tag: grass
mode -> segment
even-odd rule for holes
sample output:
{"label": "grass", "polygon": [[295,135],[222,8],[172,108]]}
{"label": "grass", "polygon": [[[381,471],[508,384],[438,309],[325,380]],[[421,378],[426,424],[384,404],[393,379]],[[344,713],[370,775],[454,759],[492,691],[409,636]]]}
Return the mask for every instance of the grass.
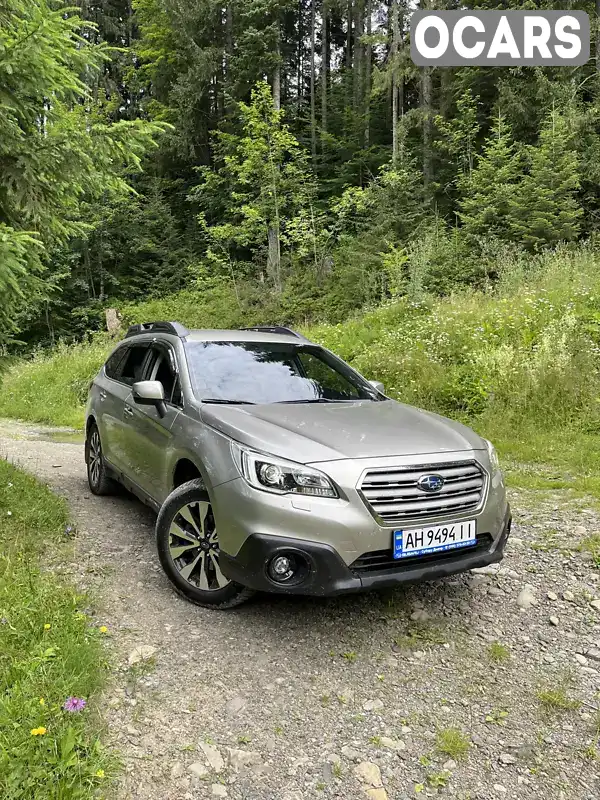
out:
{"label": "grass", "polygon": [[537,693],[537,697],[540,703],[545,710],[551,712],[562,712],[576,710],[581,707],[581,701],[569,698],[565,688],[560,686],[540,688]]}
{"label": "grass", "polygon": [[61,345],[51,352],[39,352],[31,360],[18,362],[2,378],[2,390],[0,394],[0,416],[75,428],[83,428],[84,410],[89,384],[102,365],[109,351],[114,344],[107,336],[98,336],[90,341],[69,347]]}
{"label": "grass", "polygon": [[[104,679],[106,663],[101,632],[93,626],[85,609],[88,601],[66,582],[50,572],[39,569],[42,555],[46,566],[52,557],[63,560],[66,552],[68,514],[65,502],[28,476],[0,459],[0,796],[4,800],[83,800],[101,795],[115,769],[115,758],[102,747],[100,739],[101,725],[96,701]],[[72,713],[63,710],[64,701],[71,696],[86,699],[87,705],[83,711]]]}
{"label": "grass", "polygon": [[508,710],[496,708],[492,708],[485,716],[485,723],[495,724],[501,726],[505,725],[509,714]]}
{"label": "grass", "polygon": [[455,760],[460,760],[466,756],[470,747],[470,739],[465,733],[458,729],[452,727],[439,730],[436,735],[436,748],[438,752]]}
{"label": "grass", "polygon": [[499,642],[495,641],[490,644],[488,648],[488,655],[491,661],[495,663],[502,663],[508,661],[510,658],[510,651],[508,647]]}
{"label": "grass", "polygon": [[440,628],[427,622],[414,622],[408,627],[405,633],[394,638],[394,644],[399,648],[404,650],[417,649],[432,645],[445,644],[449,639]]}
{"label": "grass", "polygon": [[584,538],[581,542],[579,547],[582,552],[590,553],[596,566],[600,568],[600,533],[594,533]]}

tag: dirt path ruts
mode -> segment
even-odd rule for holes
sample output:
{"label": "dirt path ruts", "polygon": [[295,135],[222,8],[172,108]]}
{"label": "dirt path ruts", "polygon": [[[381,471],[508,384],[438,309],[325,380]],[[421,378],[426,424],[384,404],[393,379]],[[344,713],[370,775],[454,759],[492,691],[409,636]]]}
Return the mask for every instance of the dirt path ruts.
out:
{"label": "dirt path ruts", "polygon": [[[440,793],[457,798],[543,798],[547,800],[596,798],[600,795],[599,762],[594,760],[595,709],[600,691],[600,614],[591,603],[600,596],[597,570],[585,556],[564,549],[600,527],[598,511],[556,494],[534,504],[531,496],[514,494],[515,538],[500,569],[492,574],[465,575],[384,595],[372,594],[333,600],[289,599],[263,596],[233,612],[212,612],[189,605],[172,593],[155,557],[152,513],[128,495],[99,499],[88,493],[81,442],[51,441],[46,429],[6,422],[0,425],[0,454],[35,474],[68,499],[79,530],[73,576],[98,596],[102,624],[108,625],[119,665],[105,705],[110,739],[124,756],[125,769],[118,791],[118,799],[189,800],[219,796],[243,800],[303,800],[309,798],[396,800]],[[537,692],[547,686],[564,686],[567,696],[585,703],[576,711],[544,710]],[[463,732],[469,748],[464,757],[438,749],[452,727]],[[155,647],[155,656],[143,667],[128,668],[128,656],[140,645]],[[538,604],[521,611],[516,598],[528,583]],[[507,659],[493,660],[489,645],[496,640],[505,646]]]}

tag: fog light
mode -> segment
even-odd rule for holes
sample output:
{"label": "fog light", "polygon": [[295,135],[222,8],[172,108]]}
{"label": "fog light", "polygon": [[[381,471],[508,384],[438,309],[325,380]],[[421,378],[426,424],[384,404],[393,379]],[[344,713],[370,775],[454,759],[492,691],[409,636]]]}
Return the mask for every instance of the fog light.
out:
{"label": "fog light", "polygon": [[268,571],[271,578],[275,581],[281,583],[289,580],[294,576],[296,569],[295,559],[291,556],[283,555],[276,555],[270,560],[268,567]]}

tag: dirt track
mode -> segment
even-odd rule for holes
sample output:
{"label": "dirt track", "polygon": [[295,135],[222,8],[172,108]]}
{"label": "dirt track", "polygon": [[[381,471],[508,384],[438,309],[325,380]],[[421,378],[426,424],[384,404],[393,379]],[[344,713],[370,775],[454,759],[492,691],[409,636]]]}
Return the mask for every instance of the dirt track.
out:
{"label": "dirt track", "polygon": [[[600,746],[597,733],[600,684],[600,612],[592,604],[600,595],[600,572],[584,554],[572,550],[584,536],[600,530],[600,513],[580,500],[569,501],[561,494],[512,493],[515,526],[505,562],[488,574],[465,575],[384,595],[376,594],[320,601],[262,596],[234,612],[212,612],[189,605],[172,592],[155,558],[152,513],[131,497],[94,498],[87,489],[81,441],[53,441],[46,430],[6,422],[0,425],[0,454],[32,472],[69,500],[78,531],[77,556],[71,570],[76,581],[93,590],[119,666],[105,703],[110,739],[124,756],[125,769],[117,797],[153,800],[192,800],[215,797],[254,800],[300,800],[318,798],[389,800],[438,794],[459,798],[590,798],[600,797]],[[462,731],[469,746],[463,758],[439,751],[440,738],[452,727]],[[543,705],[538,693],[551,686],[583,704],[569,711]],[[154,649],[152,657],[131,667],[128,662],[140,645]],[[535,604],[523,610],[516,600],[528,584]],[[491,649],[491,642],[500,642],[507,650]]]}

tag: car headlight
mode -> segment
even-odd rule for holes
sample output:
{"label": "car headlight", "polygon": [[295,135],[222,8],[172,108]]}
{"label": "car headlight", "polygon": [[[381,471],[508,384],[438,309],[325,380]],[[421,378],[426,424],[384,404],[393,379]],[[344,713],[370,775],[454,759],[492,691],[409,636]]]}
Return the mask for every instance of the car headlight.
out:
{"label": "car headlight", "polygon": [[237,465],[243,478],[252,486],[259,489],[279,494],[285,494],[289,493],[322,497],[336,498],[340,496],[327,476],[314,468],[248,449],[232,443],[232,451]]}
{"label": "car headlight", "polygon": [[495,448],[491,442],[487,440],[484,440],[486,444],[488,451],[490,462],[494,473],[500,471],[500,464],[498,456]]}

